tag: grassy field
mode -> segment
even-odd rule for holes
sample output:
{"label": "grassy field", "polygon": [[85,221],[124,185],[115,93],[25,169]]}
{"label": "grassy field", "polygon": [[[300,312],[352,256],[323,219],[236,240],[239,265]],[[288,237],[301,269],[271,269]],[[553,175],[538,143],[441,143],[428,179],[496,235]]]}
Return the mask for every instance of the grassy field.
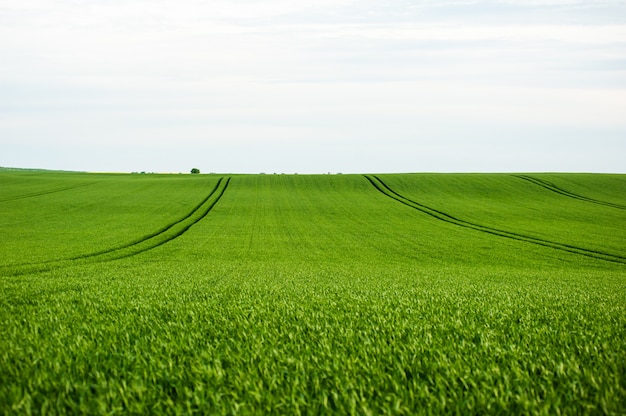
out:
{"label": "grassy field", "polygon": [[511,414],[625,414],[626,405],[626,175],[552,174],[252,175],[124,175],[0,170],[0,414],[58,413],[125,414],[163,413],[270,414],[328,413],[377,414]]}

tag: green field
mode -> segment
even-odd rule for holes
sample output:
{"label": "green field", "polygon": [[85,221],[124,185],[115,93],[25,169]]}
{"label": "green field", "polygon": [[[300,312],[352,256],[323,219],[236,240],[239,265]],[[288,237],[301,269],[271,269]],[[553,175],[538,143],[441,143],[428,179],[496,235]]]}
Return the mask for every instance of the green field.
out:
{"label": "green field", "polygon": [[115,414],[176,413],[221,414],[422,414],[445,413],[468,414],[626,414],[626,175],[578,174],[217,175],[125,175],[3,170],[0,176],[0,414],[61,413]]}

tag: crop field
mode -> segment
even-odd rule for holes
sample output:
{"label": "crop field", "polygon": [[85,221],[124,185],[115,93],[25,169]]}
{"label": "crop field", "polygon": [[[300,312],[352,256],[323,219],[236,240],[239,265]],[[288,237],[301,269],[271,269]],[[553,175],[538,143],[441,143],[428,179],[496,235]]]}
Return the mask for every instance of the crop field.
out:
{"label": "crop field", "polygon": [[219,414],[626,414],[626,175],[584,174],[187,175],[138,175],[0,170],[0,414],[133,414],[176,413]]}

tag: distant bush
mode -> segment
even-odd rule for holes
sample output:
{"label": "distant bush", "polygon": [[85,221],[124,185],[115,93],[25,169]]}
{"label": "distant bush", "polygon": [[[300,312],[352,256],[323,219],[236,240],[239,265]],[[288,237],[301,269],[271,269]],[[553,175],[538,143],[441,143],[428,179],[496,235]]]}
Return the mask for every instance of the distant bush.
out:
{"label": "distant bush", "polygon": [[194,174],[199,174],[200,172],[201,171],[197,168],[193,168],[192,170],[191,168],[191,173]]}

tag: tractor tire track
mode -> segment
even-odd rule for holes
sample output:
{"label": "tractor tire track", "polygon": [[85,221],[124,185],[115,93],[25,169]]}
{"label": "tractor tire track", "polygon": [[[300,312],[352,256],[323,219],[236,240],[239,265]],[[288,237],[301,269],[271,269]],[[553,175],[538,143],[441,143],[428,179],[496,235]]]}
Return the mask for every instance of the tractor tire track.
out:
{"label": "tractor tire track", "polygon": [[611,207],[619,209],[626,209],[626,206],[618,204],[591,198],[581,195],[576,194],[560,188],[554,184],[540,179],[525,175],[511,175],[518,178],[532,183],[550,191],[567,197],[587,202]]}
{"label": "tractor tire track", "polygon": [[[120,246],[92,253],[77,256],[69,258],[68,260],[76,260],[100,256],[136,246],[165,234],[171,229],[184,222],[196,214],[213,196],[218,190],[224,178],[220,178],[210,193],[186,215],[173,223],[167,224],[158,230],[142,237]],[[215,201],[213,205],[221,198],[231,178],[228,178],[216,201]],[[208,214],[207,210],[202,217],[203,218]]]}
{"label": "tractor tire track", "polygon": [[223,196],[230,182],[230,177],[225,180],[222,176],[208,195],[186,215],[177,221],[167,225],[155,232],[126,244],[105,250],[64,259],[35,263],[8,266],[7,268],[13,272],[9,273],[14,276],[30,273],[34,273],[69,267],[75,265],[111,261],[131,257],[163,245],[181,236],[193,226],[206,217]]}
{"label": "tractor tire track", "polygon": [[493,235],[534,244],[593,258],[617,263],[626,264],[626,257],[614,254],[584,248],[529,236],[474,223],[457,218],[444,212],[430,207],[405,197],[392,189],[378,177],[374,175],[363,175],[377,191],[394,200],[419,211],[434,218],[447,223]]}
{"label": "tractor tire track", "polygon": [[[223,196],[230,182],[231,178],[229,177],[224,181],[224,185],[219,187],[223,180],[221,177],[217,185],[211,193],[198,207],[196,211],[186,217],[185,219],[189,218],[194,214],[198,213],[200,215],[185,224],[180,224],[184,221],[182,220],[177,223],[182,225],[183,228],[166,237],[161,241],[155,242],[146,247],[134,251],[134,252],[118,256],[111,260],[124,258],[133,256],[161,246],[181,236],[188,231],[191,227],[199,222],[207,216]],[[209,203],[205,203],[216,193],[216,198]],[[174,227],[169,227],[169,229]]]}
{"label": "tractor tire track", "polygon": [[90,182],[77,185],[55,188],[37,192],[30,193],[16,196],[2,199],[0,199],[0,203],[9,202],[29,198],[41,196],[56,193],[74,189],[89,186],[99,182],[95,181],[94,182]]}

